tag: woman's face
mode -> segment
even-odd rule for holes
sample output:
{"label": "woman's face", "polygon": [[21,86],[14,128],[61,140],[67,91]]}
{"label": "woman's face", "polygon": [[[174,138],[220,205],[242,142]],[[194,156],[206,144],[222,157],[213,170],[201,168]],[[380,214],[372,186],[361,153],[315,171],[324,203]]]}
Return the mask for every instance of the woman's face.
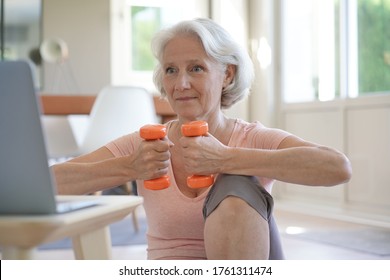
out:
{"label": "woman's face", "polygon": [[163,75],[163,87],[167,94],[167,97],[173,109],[182,120],[189,121],[199,119],[208,119],[220,111],[220,104],[222,88],[231,82],[229,75],[222,66],[207,56],[200,41],[197,37],[189,35],[183,35],[174,38],[167,44],[164,50],[162,63]]}

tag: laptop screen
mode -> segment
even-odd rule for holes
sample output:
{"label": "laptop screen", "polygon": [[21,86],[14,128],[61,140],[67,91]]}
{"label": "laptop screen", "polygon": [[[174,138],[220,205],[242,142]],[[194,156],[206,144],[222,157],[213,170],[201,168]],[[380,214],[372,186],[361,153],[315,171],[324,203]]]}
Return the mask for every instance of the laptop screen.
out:
{"label": "laptop screen", "polygon": [[34,87],[30,65],[23,61],[1,61],[0,66],[0,159],[0,214],[34,214],[55,213],[56,206],[54,194],[53,181],[49,170],[44,138],[41,125],[40,112]]}

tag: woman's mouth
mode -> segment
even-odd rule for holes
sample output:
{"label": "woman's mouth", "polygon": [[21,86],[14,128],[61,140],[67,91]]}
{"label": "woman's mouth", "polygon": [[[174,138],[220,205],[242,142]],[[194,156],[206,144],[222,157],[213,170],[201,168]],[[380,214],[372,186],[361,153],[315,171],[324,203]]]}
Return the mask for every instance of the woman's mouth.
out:
{"label": "woman's mouth", "polygon": [[196,97],[192,97],[188,96],[189,97],[180,97],[176,98],[176,101],[181,101],[185,102],[186,101],[190,101],[196,99]]}

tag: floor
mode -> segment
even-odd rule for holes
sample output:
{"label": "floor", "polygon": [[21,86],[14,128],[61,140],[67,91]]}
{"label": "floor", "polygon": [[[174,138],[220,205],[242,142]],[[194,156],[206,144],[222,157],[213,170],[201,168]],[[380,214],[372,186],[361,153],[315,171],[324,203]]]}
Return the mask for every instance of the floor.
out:
{"label": "floor", "polygon": [[[380,260],[389,260],[390,256],[386,257],[382,257],[374,254],[369,254],[312,241],[302,240],[294,238],[293,234],[303,230],[322,230],[327,231],[331,230],[365,228],[363,225],[327,219],[303,214],[293,213],[282,210],[276,210],[275,215],[281,234],[282,242],[287,260]],[[142,260],[146,259],[146,245],[135,245],[137,246],[113,247],[112,254],[113,259],[121,260],[122,259],[129,259]],[[72,250],[43,250],[36,252],[36,259],[54,259],[58,260],[65,259],[74,259]],[[137,215],[144,215],[143,208],[137,209]]]}
{"label": "floor", "polygon": [[286,255],[286,259],[293,260],[390,260],[390,255],[383,257],[373,254],[363,253],[355,250],[351,250],[340,247],[334,246],[319,242],[305,240],[301,240],[292,236],[296,233],[298,233],[302,230],[311,231],[325,231],[325,232],[349,230],[367,230],[369,227],[365,225],[324,218],[303,214],[293,213],[280,210],[275,212],[275,214],[281,235],[283,247]]}

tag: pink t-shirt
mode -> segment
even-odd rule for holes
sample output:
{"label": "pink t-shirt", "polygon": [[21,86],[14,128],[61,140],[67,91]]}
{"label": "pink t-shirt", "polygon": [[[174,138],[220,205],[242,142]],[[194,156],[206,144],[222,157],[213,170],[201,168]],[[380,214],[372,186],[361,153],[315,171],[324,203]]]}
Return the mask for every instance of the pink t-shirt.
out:
{"label": "pink t-shirt", "polygon": [[[144,198],[144,206],[148,222],[147,241],[148,239],[148,259],[206,259],[203,234],[204,224],[202,212],[204,200],[209,190],[203,193],[198,197],[194,198],[190,198],[182,194],[175,181],[173,174],[172,166],[170,165],[168,173],[172,185],[166,189],[157,191],[145,189],[141,180],[137,181],[138,194]],[[255,148],[262,149],[276,149],[282,140],[290,134],[282,130],[267,128],[258,122],[250,123],[241,120],[237,120],[230,140],[228,146],[235,147]],[[142,140],[137,132],[122,137],[110,143],[105,146],[117,157],[128,155],[134,152]],[[259,178],[259,180],[262,186],[269,190],[271,189],[274,180],[266,178]],[[167,128],[169,129],[169,122]]]}

